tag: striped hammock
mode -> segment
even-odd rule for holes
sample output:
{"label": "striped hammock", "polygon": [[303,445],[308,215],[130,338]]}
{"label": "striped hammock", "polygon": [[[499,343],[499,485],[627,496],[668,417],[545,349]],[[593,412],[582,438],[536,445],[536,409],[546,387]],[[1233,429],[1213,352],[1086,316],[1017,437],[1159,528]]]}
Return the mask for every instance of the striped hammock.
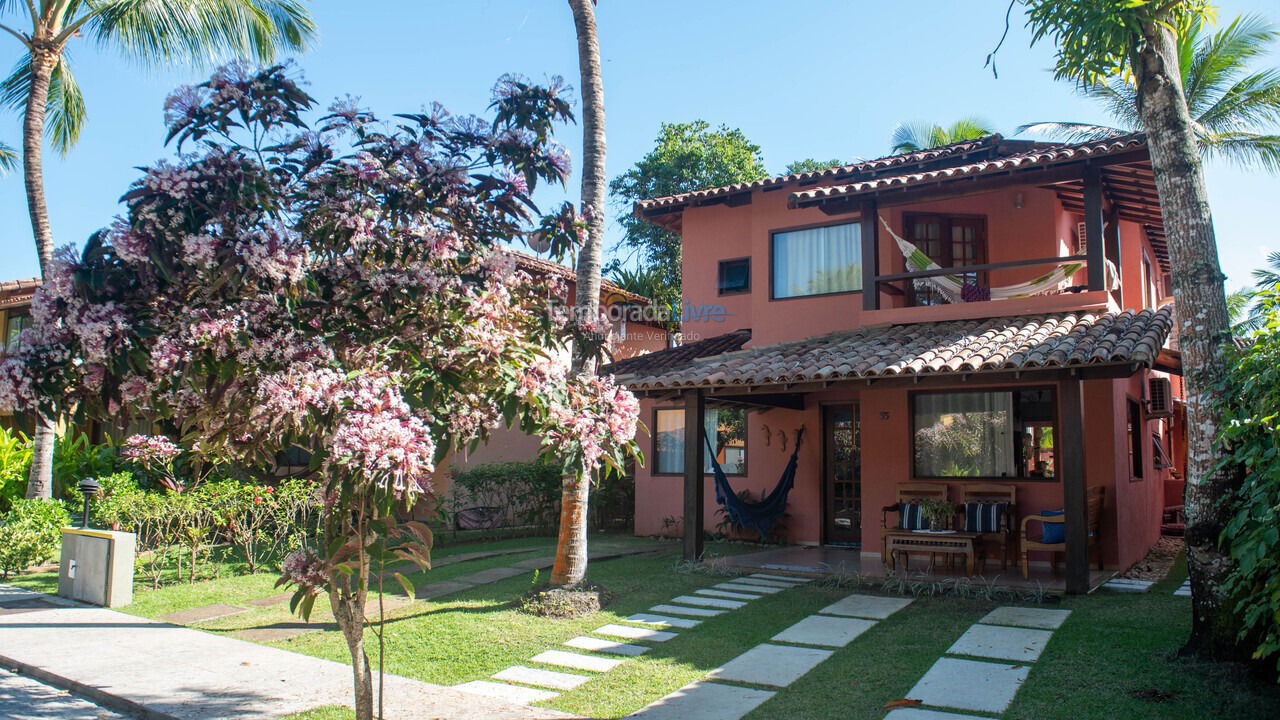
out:
{"label": "striped hammock", "polygon": [[[1065,261],[1053,269],[1029,281],[1010,285],[986,289],[977,287],[970,281],[967,285],[964,279],[955,275],[941,275],[915,279],[916,287],[926,286],[935,290],[951,303],[1018,298],[1054,292],[1060,289],[1061,284],[1086,267],[1087,263],[1079,261]],[[923,251],[894,232],[881,215],[880,221],[887,232],[895,239],[909,272],[919,272],[940,268]],[[1106,260],[1107,287],[1111,290],[1119,289],[1118,278],[1113,262]]]}

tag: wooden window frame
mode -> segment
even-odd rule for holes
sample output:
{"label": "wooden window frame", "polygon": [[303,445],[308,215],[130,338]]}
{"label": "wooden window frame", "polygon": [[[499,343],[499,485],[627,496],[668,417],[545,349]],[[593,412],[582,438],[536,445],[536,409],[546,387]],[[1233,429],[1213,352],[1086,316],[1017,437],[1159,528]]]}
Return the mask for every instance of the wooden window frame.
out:
{"label": "wooden window frame", "polygon": [[[859,233],[861,238],[861,218],[856,218],[829,222],[813,223],[795,226],[771,229],[769,233],[768,266],[768,286],[770,302],[779,302],[845,295],[860,294],[864,292],[864,288],[826,293],[777,297],[775,293],[774,261],[775,257],[775,245],[776,235],[780,234],[841,225],[859,225]],[[859,243],[858,250],[860,257],[860,262],[865,262],[865,258],[861,258],[861,243]]]}
{"label": "wooden window frame", "polygon": [[[1062,424],[1059,388],[1055,385],[1040,385],[1001,387],[952,388],[946,389],[909,391],[907,395],[907,411],[909,418],[908,441],[907,446],[910,454],[911,474],[912,480],[956,482],[962,481],[1041,483],[1059,484],[1061,480],[1059,461],[1061,457],[1059,441]],[[1055,463],[1055,475],[1050,477],[996,476],[938,476],[922,475],[917,472],[915,440],[917,428],[917,418],[914,404],[916,396],[936,394],[961,394],[1034,391],[1046,390],[1051,393],[1052,405],[1053,455]],[[1018,461],[1017,465],[1021,471],[1022,462]]]}
{"label": "wooden window frame", "polygon": [[[717,266],[717,292],[718,296],[726,296],[750,294],[752,286],[751,259],[749,255],[743,257],[729,258],[718,261]],[[734,263],[745,263],[747,272],[746,275],[746,285],[742,288],[730,289],[726,290],[723,286],[724,268],[728,265]]]}
{"label": "wooden window frame", "polygon": [[1146,430],[1147,424],[1141,401],[1126,394],[1126,412],[1125,416],[1129,466],[1130,482],[1137,482],[1145,479],[1146,473],[1144,446],[1149,441],[1150,435]]}
{"label": "wooden window frame", "polygon": [[[902,225],[904,236],[910,244],[914,245],[913,238],[914,223],[922,219],[938,219],[940,223],[939,241],[942,247],[944,257],[939,259],[930,258],[942,268],[955,268],[954,245],[950,237],[953,220],[981,221],[980,246],[972,264],[977,265],[989,264],[990,259],[989,225],[987,214],[974,214],[931,212],[903,212],[902,217]],[[907,282],[907,301],[909,306],[918,306],[918,296],[913,283]],[[985,286],[990,286],[990,275],[986,270],[976,273],[978,284]]]}
{"label": "wooden window frame", "polygon": [[[658,425],[657,421],[658,413],[662,411],[677,411],[683,413],[685,409],[683,406],[672,405],[654,406],[651,415],[650,457],[654,459],[650,477],[684,477],[683,467],[679,471],[665,472],[658,471],[658,456],[657,452],[658,434]],[[745,408],[740,408],[744,414],[743,459],[742,472],[725,472],[726,477],[746,477],[749,473],[749,461],[750,457],[749,444],[749,427],[747,418],[750,418],[750,411]],[[704,471],[704,476],[713,476],[713,471]],[[711,409],[724,409],[722,408],[707,408]]]}

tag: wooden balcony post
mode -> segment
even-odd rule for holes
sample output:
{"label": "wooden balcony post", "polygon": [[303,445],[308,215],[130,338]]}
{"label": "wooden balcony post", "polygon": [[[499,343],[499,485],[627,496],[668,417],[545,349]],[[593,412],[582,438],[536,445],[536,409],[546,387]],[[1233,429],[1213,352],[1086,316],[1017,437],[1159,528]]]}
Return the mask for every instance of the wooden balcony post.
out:
{"label": "wooden balcony post", "polygon": [[698,561],[703,554],[704,496],[704,439],[705,401],[701,390],[688,390],[683,393],[684,407],[684,504],[683,527],[683,556],[686,561]]}
{"label": "wooden balcony post", "polygon": [[863,310],[879,310],[879,288],[876,279],[879,273],[878,206],[876,199],[868,199],[861,202],[861,242]]}
{"label": "wooden balcony post", "polygon": [[1069,376],[1061,382],[1059,388],[1059,410],[1062,429],[1059,447],[1061,451],[1060,468],[1064,499],[1064,509],[1066,591],[1072,594],[1086,594],[1089,590],[1087,492],[1085,477],[1082,380]]}
{"label": "wooden balcony post", "polygon": [[1103,214],[1101,173],[1097,167],[1088,165],[1084,168],[1083,191],[1084,216],[1086,235],[1086,253],[1088,257],[1088,290],[1106,290],[1106,272],[1104,260],[1105,254],[1103,232]]}
{"label": "wooden balcony post", "polygon": [[[1114,204],[1106,216],[1106,224],[1104,229],[1105,251],[1106,257],[1115,267],[1118,274],[1122,267],[1122,253],[1119,232],[1119,216]],[[1124,307],[1122,286],[1115,291],[1117,304]]]}

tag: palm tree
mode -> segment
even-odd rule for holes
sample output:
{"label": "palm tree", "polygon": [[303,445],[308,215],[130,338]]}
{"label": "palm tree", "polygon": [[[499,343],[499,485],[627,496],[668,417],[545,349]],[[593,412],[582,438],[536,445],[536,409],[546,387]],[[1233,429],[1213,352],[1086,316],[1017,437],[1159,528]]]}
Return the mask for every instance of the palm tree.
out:
{"label": "palm tree", "polygon": [[891,140],[894,154],[908,153],[961,141],[972,140],[996,133],[984,119],[974,116],[959,119],[950,126],[943,126],[935,123],[919,122],[902,123],[894,129]]}
{"label": "palm tree", "polygon": [[[55,148],[64,154],[75,144],[86,118],[83,98],[71,72],[67,50],[73,39],[87,37],[121,52],[125,57],[146,66],[168,65],[179,62],[205,66],[229,56],[271,60],[283,51],[301,51],[314,32],[313,22],[299,0],[36,0],[0,0],[0,29],[19,41],[24,51],[10,76],[0,84],[0,103],[23,113],[23,171],[30,219],[42,276],[49,272],[54,247],[44,192],[42,152],[48,129]],[[38,416],[34,438],[35,449],[26,496],[50,498],[54,425],[50,418]],[[23,29],[9,19],[11,14],[21,21]]]}
{"label": "palm tree", "polygon": [[1252,335],[1264,327],[1267,317],[1266,308],[1255,301],[1262,295],[1275,292],[1280,286],[1280,251],[1269,253],[1265,266],[1255,269],[1252,273],[1255,283],[1254,287],[1239,289],[1227,295],[1227,306],[1231,324],[1232,334],[1238,338]]}
{"label": "palm tree", "polygon": [[[599,48],[594,8],[595,0],[568,0],[574,19],[577,39],[581,84],[583,125],[583,163],[581,193],[581,213],[586,226],[586,237],[577,259],[576,294],[576,312],[580,320],[594,320],[599,314],[602,245],[605,226],[604,206],[606,186],[605,159],[606,155],[604,98]],[[558,542],[551,578],[552,585],[568,588],[581,585],[585,578],[588,559],[587,548],[587,515],[590,478],[567,474],[563,480]],[[573,362],[576,370],[587,373],[596,371],[588,359],[578,355]]]}
{"label": "palm tree", "polygon": [[18,163],[17,156],[12,147],[5,143],[0,142],[0,175],[6,174],[16,168]]}
{"label": "palm tree", "polygon": [[[1208,34],[1200,21],[1193,24],[1175,40],[1181,77],[1201,157],[1224,159],[1240,165],[1255,165],[1273,172],[1280,171],[1280,135],[1274,127],[1280,120],[1280,68],[1250,71],[1249,63],[1264,55],[1280,35],[1276,27],[1261,17],[1245,14],[1214,34]],[[1132,75],[1110,77],[1081,89],[1086,96],[1099,100],[1118,123],[1117,127],[1077,122],[1037,122],[1019,128],[1019,132],[1040,133],[1079,143],[1142,129]]]}

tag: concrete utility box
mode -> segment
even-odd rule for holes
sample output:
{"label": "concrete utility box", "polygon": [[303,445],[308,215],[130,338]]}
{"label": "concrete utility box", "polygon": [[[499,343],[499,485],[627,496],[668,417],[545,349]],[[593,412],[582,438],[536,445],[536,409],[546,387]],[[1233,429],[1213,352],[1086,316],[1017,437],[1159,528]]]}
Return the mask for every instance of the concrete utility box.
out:
{"label": "concrete utility box", "polygon": [[64,528],[62,532],[61,562],[58,595],[99,606],[116,607],[127,605],[131,602],[136,543],[135,535],[131,533],[94,529]]}

